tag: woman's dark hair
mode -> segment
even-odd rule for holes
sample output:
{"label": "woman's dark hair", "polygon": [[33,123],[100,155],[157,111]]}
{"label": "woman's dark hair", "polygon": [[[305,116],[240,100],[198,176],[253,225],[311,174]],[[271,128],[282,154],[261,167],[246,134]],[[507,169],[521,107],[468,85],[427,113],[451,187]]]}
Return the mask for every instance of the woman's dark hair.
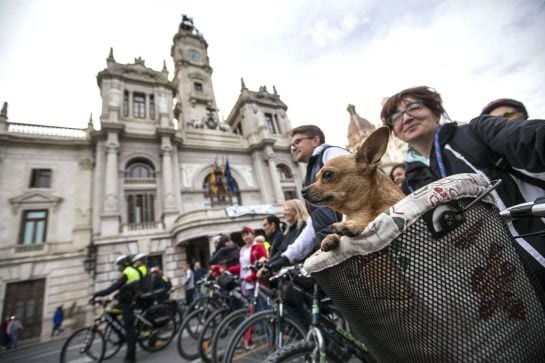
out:
{"label": "woman's dark hair", "polygon": [[230,239],[229,236],[228,236],[224,234],[221,234],[216,237],[217,238],[216,251],[225,246]]}
{"label": "woman's dark hair", "polygon": [[391,131],[392,127],[387,120],[398,111],[397,109],[403,99],[410,97],[420,101],[428,108],[430,109],[433,114],[439,118],[446,113],[442,105],[442,100],[440,94],[438,93],[432,88],[425,86],[423,86],[406,89],[390,97],[383,106],[381,113],[381,118],[384,124],[388,126]]}
{"label": "woman's dark hair", "polygon": [[393,166],[389,174],[390,179],[393,181],[394,181],[394,179],[393,175],[394,171],[398,168],[403,168],[401,169],[405,170],[405,164],[403,163],[398,163]]}
{"label": "woman's dark hair", "polygon": [[269,224],[274,224],[277,226],[274,228],[279,229],[280,227],[280,222],[279,218],[274,215],[267,215],[265,218]]}

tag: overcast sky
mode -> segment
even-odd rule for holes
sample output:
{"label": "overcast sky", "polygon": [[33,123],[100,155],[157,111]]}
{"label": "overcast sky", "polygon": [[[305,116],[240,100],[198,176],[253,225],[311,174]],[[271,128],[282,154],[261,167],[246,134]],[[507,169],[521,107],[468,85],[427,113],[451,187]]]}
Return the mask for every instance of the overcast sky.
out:
{"label": "overcast sky", "polygon": [[105,67],[109,49],[113,46],[116,62],[132,64],[137,56],[145,59],[147,66],[160,71],[164,59],[172,77],[174,67],[169,51],[183,14],[190,16],[209,44],[209,57],[214,70],[212,79],[220,115],[227,117],[240,92],[240,77],[244,78],[247,87],[255,91],[264,84],[271,92],[273,84],[288,107],[288,115],[294,126],[309,123],[318,124],[325,132],[329,143],[345,145],[349,117],[346,108],[349,103],[355,104],[357,113],[378,125],[382,99],[406,88],[419,85],[432,86],[442,94],[445,107],[452,119],[465,121],[479,114],[481,109],[491,100],[504,97],[519,99],[525,103],[532,118],[545,118],[545,0],[417,1],[360,0],[192,1],[187,0],[167,1],[56,1],[0,0],[0,102],[9,102],[9,122],[36,123],[84,128],[92,112],[96,125],[99,119],[101,101],[95,75]]}

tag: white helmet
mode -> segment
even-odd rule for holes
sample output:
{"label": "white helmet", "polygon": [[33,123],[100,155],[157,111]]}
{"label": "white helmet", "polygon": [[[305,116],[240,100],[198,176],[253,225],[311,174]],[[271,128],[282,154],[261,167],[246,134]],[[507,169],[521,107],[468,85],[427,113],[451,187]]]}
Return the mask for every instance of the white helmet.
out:
{"label": "white helmet", "polygon": [[129,261],[129,257],[126,255],[119,255],[115,260],[115,264],[118,265],[122,264],[124,265],[128,263]]}
{"label": "white helmet", "polygon": [[135,262],[145,258],[146,256],[146,255],[142,253],[138,253],[131,259],[132,263],[136,263]]}

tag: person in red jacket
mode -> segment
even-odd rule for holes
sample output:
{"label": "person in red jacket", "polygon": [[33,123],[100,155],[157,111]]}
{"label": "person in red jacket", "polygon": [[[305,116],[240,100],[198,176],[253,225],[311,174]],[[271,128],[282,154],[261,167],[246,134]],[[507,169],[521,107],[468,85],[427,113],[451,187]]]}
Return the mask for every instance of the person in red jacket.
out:
{"label": "person in red jacket", "polygon": [[267,257],[267,253],[263,245],[255,241],[255,232],[253,228],[246,226],[243,228],[241,233],[244,244],[240,249],[239,256],[239,264],[231,267],[228,270],[232,273],[240,275],[241,279],[241,287],[243,295],[250,300],[253,299],[255,285],[256,275],[255,271],[251,270],[249,267],[263,257]]}

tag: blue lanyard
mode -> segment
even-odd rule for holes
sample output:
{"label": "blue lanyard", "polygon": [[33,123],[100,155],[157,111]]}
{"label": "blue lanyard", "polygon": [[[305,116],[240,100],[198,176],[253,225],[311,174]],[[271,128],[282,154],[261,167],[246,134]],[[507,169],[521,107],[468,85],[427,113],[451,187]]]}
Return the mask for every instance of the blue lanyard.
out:
{"label": "blue lanyard", "polygon": [[435,131],[434,138],[434,147],[437,160],[442,179],[443,178],[447,177],[447,175],[442,156],[439,140],[439,132],[442,126],[440,125],[439,124]]}
{"label": "blue lanyard", "polygon": [[[438,125],[435,131],[434,136],[434,149],[441,176],[443,178],[447,177],[447,175],[443,160],[442,155],[441,149],[439,141],[439,132],[442,126]],[[407,183],[408,190],[412,193],[413,191],[414,193],[414,188]]]}

